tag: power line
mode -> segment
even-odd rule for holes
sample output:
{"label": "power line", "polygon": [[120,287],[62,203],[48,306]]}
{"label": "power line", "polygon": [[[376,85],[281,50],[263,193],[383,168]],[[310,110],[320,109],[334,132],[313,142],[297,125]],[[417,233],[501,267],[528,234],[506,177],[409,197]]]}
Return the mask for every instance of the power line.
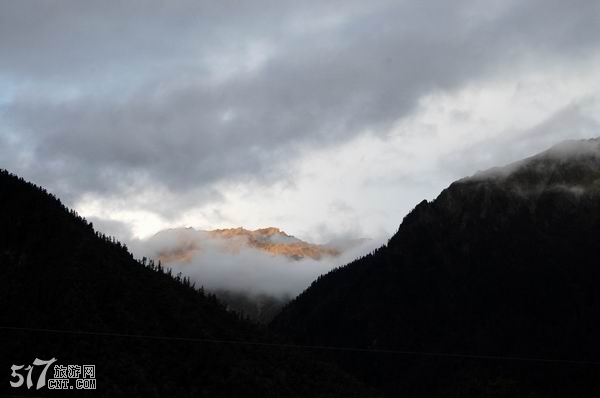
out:
{"label": "power line", "polygon": [[531,362],[572,364],[575,365],[600,365],[600,361],[562,359],[552,358],[542,358],[522,356],[503,356],[460,353],[430,352],[406,350],[402,350],[346,347],[315,345],[307,345],[261,342],[238,340],[180,337],[103,332],[50,329],[23,327],[0,326],[0,330],[24,331],[59,334],[84,335],[108,337],[114,337],[155,340],[188,342],[218,344],[241,345],[263,347],[331,351],[395,354],[413,356],[441,357],[452,358],[496,360]]}

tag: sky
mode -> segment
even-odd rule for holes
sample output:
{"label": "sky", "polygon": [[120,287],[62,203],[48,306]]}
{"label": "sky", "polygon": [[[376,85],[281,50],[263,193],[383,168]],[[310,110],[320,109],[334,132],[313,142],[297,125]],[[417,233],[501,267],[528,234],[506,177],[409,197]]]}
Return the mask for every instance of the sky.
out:
{"label": "sky", "polygon": [[104,232],[125,240],[145,238],[164,228],[184,226],[207,229],[243,226],[252,229],[273,225],[307,241],[321,243],[337,237],[379,237],[393,235],[404,216],[422,199],[432,199],[455,179],[530,156],[562,140],[600,136],[600,4],[597,0],[457,1],[300,1],[104,0],[0,0],[0,166],[50,190]]}

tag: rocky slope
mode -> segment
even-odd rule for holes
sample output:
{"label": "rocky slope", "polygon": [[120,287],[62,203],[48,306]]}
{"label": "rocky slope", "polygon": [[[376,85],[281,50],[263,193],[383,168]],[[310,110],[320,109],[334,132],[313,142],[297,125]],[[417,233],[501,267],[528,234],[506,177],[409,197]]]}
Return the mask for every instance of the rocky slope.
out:
{"label": "rocky slope", "polygon": [[256,249],[273,255],[286,257],[298,260],[305,258],[319,260],[328,256],[334,257],[340,255],[342,251],[340,248],[330,245],[311,244],[289,235],[277,228],[271,227],[254,230],[249,230],[239,227],[239,228],[208,230],[196,230],[192,228],[181,228],[165,230],[156,234],[150,241],[160,241],[167,242],[158,250],[157,257],[165,264],[176,262],[190,262],[197,251],[202,251],[204,245],[219,244],[221,249],[233,253],[238,253],[244,248]]}

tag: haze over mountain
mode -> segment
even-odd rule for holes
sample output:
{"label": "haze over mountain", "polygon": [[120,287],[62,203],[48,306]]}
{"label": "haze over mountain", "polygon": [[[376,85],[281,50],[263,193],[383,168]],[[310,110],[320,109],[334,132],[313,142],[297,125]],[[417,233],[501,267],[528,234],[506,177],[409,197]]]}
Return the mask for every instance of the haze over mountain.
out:
{"label": "haze over mountain", "polygon": [[537,155],[510,165],[481,172],[453,183],[431,202],[423,201],[405,217],[398,231],[387,244],[370,254],[320,278],[286,307],[273,323],[275,330],[295,336],[297,341],[309,344],[428,353],[389,358],[376,364],[348,356],[339,362],[355,374],[381,386],[392,396],[572,396],[591,397],[600,394],[600,265],[598,258],[600,227],[600,139],[565,142]]}
{"label": "haze over mountain", "polygon": [[178,228],[161,231],[147,239],[130,241],[134,254],[154,259],[177,273],[181,273],[218,296],[231,309],[242,312],[253,319],[263,322],[269,321],[283,305],[306,287],[312,280],[334,268],[365,254],[381,244],[381,240],[344,238],[325,244],[311,244],[272,227],[252,231],[242,228],[223,229],[207,231],[190,228]]}

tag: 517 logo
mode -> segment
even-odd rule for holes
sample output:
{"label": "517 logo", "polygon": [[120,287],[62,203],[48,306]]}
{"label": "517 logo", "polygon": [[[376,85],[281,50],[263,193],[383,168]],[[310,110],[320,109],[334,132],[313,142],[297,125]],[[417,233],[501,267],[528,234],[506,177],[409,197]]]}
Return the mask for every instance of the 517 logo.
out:
{"label": "517 logo", "polygon": [[58,359],[54,358],[50,360],[41,360],[37,358],[33,361],[33,365],[29,365],[26,367],[23,365],[12,365],[11,368],[12,372],[11,377],[17,379],[14,381],[10,381],[10,385],[13,387],[18,387],[22,386],[25,381],[25,379],[23,375],[18,372],[22,370],[27,371],[26,383],[28,390],[33,386],[32,377],[32,371],[35,366],[44,366],[37,380],[36,389],[39,389],[45,386],[46,382],[46,375],[48,368]]}
{"label": "517 logo", "polygon": [[[54,364],[54,378],[49,378],[47,383],[48,389],[96,389],[95,365],[64,365]],[[25,365],[11,365],[11,377],[16,380],[10,380],[11,387],[21,387],[26,382],[27,390],[33,386],[32,373],[35,366],[40,366],[41,371],[37,380],[36,389],[40,389],[46,385],[46,375],[49,367],[57,361],[57,359],[43,360],[36,358],[31,365],[25,367]],[[24,375],[23,371],[27,372],[26,379]]]}

